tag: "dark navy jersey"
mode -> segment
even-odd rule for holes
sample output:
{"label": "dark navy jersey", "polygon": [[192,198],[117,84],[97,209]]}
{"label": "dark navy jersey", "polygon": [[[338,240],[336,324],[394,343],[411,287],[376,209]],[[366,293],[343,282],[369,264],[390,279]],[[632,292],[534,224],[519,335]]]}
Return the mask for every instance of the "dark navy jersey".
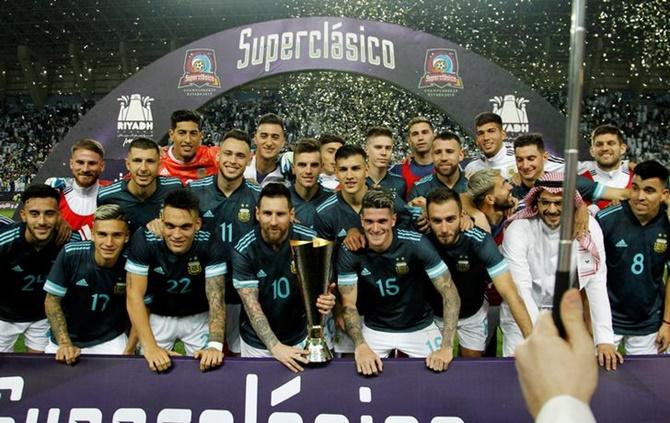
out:
{"label": "dark navy jersey", "polygon": [[664,271],[670,255],[668,240],[670,233],[670,227],[664,206],[653,220],[642,226],[631,210],[629,203],[625,201],[618,205],[607,208],[598,213],[596,218],[603,232],[607,263],[607,285],[612,313],[614,333],[621,335],[646,335],[656,332],[661,325],[665,294]]}
{"label": "dark navy jersey", "polygon": [[427,300],[426,291],[432,280],[448,272],[447,267],[433,247],[423,235],[412,231],[396,230],[393,234],[393,241],[386,251],[379,253],[366,248],[355,252],[349,251],[343,244],[340,248],[336,267],[338,286],[357,285],[358,297],[357,302],[365,303],[365,324],[372,329],[389,332],[410,332],[427,327],[433,320],[433,313]]}
{"label": "dark navy jersey", "polygon": [[[92,241],[67,243],[58,256],[44,286],[45,291],[62,299],[61,306],[66,320],[68,333],[73,344],[78,347],[83,348],[101,344],[117,337],[129,328],[129,321],[126,311],[125,280],[125,258],[121,256],[113,268],[100,267],[95,260],[95,247]],[[52,333],[51,340],[58,344]]]}
{"label": "dark navy jersey", "polygon": [[[0,298],[0,320],[12,322],[28,322],[40,320],[45,318],[44,304],[45,294],[43,286],[50,269],[63,246],[56,245],[53,240],[44,247],[38,251],[25,240],[26,224],[17,222],[0,228],[0,268],[2,291]],[[73,236],[73,240],[80,240],[78,236]]]}
{"label": "dark navy jersey", "polygon": [[[288,345],[296,345],[306,337],[306,314],[296,276],[292,267],[292,259],[289,240],[312,240],[317,234],[311,229],[295,223],[290,227],[288,236],[277,251],[262,239],[260,228],[256,228],[241,238],[233,252],[233,283],[236,289],[253,288],[258,290],[258,301],[267,319],[272,330],[281,343]],[[255,332],[245,311],[241,314],[240,325],[240,335],[246,343],[256,348],[267,349]]]}
{"label": "dark navy jersey", "polygon": [[[459,294],[461,303],[459,319],[470,317],[476,313],[483,304],[485,291],[492,278],[508,271],[508,264],[498,249],[492,236],[478,227],[474,227],[469,230],[460,233],[456,242],[452,245],[444,245],[439,243],[434,235],[430,233],[429,238],[448,267]],[[437,316],[442,317],[443,308],[439,296],[435,302],[437,293],[433,291],[431,304]]]}
{"label": "dark navy jersey", "polygon": [[99,189],[97,200],[97,205],[116,204],[121,207],[128,220],[131,235],[138,229],[144,226],[152,220],[158,218],[165,197],[172,191],[182,187],[180,179],[167,176],[159,176],[157,179],[157,189],[151,196],[145,199],[136,198],[128,189],[129,180],[122,180],[105,187]]}
{"label": "dark navy jersey", "polygon": [[186,316],[208,311],[209,307],[205,291],[205,279],[223,275],[227,273],[225,250],[207,231],[197,231],[192,246],[186,254],[176,255],[168,249],[165,241],[155,236],[151,231],[139,229],[134,235],[131,240],[128,258],[125,269],[129,272],[148,278],[147,291],[145,300],[152,314],[167,316]]}
{"label": "dark navy jersey", "polygon": [[[362,228],[360,216],[343,198],[341,193],[338,192],[325,200],[316,210],[317,214],[314,223],[314,228],[319,237],[340,243],[346,237],[348,229],[355,228]],[[414,219],[412,210],[401,198],[395,197],[395,205],[397,217],[396,227],[402,229],[412,229],[412,223]]]}
{"label": "dark navy jersey", "polygon": [[385,176],[377,184],[369,175],[366,179],[366,185],[369,187],[380,187],[384,189],[388,190],[393,193],[395,197],[404,198],[406,190],[406,183],[404,179],[400,176],[390,172],[387,172]]}
{"label": "dark navy jersey", "polygon": [[291,185],[289,189],[291,194],[291,200],[295,211],[296,223],[312,228],[313,229],[316,212],[316,208],[324,202],[328,198],[333,195],[333,191],[320,186],[317,192],[309,201],[305,201],[297,192],[294,185]]}
{"label": "dark navy jersey", "polygon": [[[587,178],[578,175],[576,179],[576,188],[580,195],[585,201],[594,202],[602,198],[606,188],[606,186]],[[513,196],[521,201],[532,189],[523,184],[518,185],[514,185],[511,191]],[[520,202],[517,210],[525,207],[526,205]]]}
{"label": "dark navy jersey", "polygon": [[[408,199],[408,201],[418,197],[426,197],[433,191],[439,188],[450,188],[440,180],[436,174],[432,174],[423,178],[414,184],[414,186],[410,192]],[[451,189],[460,194],[467,191],[467,181],[464,172],[460,171],[460,176],[457,182]]]}

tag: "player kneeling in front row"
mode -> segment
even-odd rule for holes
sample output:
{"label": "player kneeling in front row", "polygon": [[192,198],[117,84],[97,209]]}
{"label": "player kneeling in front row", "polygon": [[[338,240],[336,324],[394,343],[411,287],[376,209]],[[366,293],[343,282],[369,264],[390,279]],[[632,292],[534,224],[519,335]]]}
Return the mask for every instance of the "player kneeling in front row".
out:
{"label": "player kneeling in front row", "polygon": [[[261,192],[256,209],[256,217],[259,225],[240,239],[233,253],[233,283],[241,298],[244,306],[240,328],[242,357],[274,357],[294,372],[304,370],[299,363],[307,364],[308,351],[304,349],[307,332],[306,314],[296,276],[291,264],[290,240],[313,240],[317,234],[311,229],[298,224],[292,224],[295,215],[289,189],[279,183],[272,183],[265,186]],[[331,293],[318,296],[317,306],[322,314],[328,314],[335,304],[335,296]]]}
{"label": "player kneeling in front row", "polygon": [[81,354],[129,354],[133,352],[127,349],[128,339],[125,332],[129,327],[125,304],[125,258],[121,256],[129,238],[128,223],[119,205],[106,205],[98,208],[95,212],[92,233],[92,241],[72,242],[66,245],[58,256],[44,286],[46,292],[45,309],[51,328],[51,338],[44,352],[55,353],[57,361],[73,364]]}
{"label": "player kneeling in front row", "polygon": [[161,216],[162,226],[162,238],[156,237],[151,231],[142,229],[133,235],[126,265],[127,275],[127,308],[132,323],[138,334],[145,358],[153,371],[165,371],[172,365],[169,356],[177,339],[183,342],[187,354],[200,360],[200,369],[204,371],[221,365],[223,358],[222,353],[225,329],[224,278],[227,267],[223,249],[208,232],[200,230],[201,224],[198,200],[192,193],[183,188],[171,192],[165,199]]}
{"label": "player kneeling in front row", "polygon": [[[372,190],[364,195],[361,211],[361,221],[366,240],[367,247],[351,253],[344,245],[339,250],[337,264],[338,284],[344,310],[344,318],[347,331],[355,346],[355,359],[358,372],[367,375],[380,373],[383,366],[380,357],[387,357],[395,348],[412,357],[426,357],[426,366],[435,371],[445,371],[453,358],[452,346],[460,308],[460,298],[446,266],[428,240],[420,233],[394,229],[396,218],[393,198],[387,192]],[[433,319],[433,313],[427,300],[425,291],[430,280],[442,297],[444,326],[441,334]],[[359,292],[366,305],[366,312],[362,329],[356,303]]]}

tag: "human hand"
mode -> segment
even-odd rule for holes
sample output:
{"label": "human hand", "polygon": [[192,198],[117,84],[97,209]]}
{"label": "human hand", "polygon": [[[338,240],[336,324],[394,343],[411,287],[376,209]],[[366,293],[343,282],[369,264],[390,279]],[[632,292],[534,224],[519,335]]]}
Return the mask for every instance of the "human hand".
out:
{"label": "human hand", "polygon": [[152,346],[146,347],[144,349],[144,356],[151,370],[155,372],[161,372],[166,370],[170,368],[171,364],[170,353],[163,348],[160,348],[157,344]]}
{"label": "human hand", "polygon": [[317,308],[322,315],[328,314],[334,307],[336,302],[336,298],[334,294],[334,290],[337,284],[334,283],[330,283],[327,294],[321,294],[317,299],[316,304]]}
{"label": "human hand", "polygon": [[620,353],[618,353],[614,344],[608,344],[604,343],[602,344],[598,344],[596,348],[598,361],[599,365],[609,371],[617,369],[617,363],[622,364],[624,360]]}
{"label": "human hand", "polygon": [[348,230],[348,231],[343,243],[348,250],[353,252],[358,250],[364,248],[366,244],[366,240],[363,234],[360,229],[356,228],[352,228]]}
{"label": "human hand", "polygon": [[593,356],[595,347],[583,320],[583,308],[579,290],[571,289],[566,291],[561,302],[560,311],[567,335],[567,341],[560,338],[550,313],[544,312],[540,315],[531,335],[516,348],[516,365],[521,388],[529,410],[533,417],[537,416],[542,406],[553,397],[561,395],[569,395],[588,404],[597,386],[597,365]]}
{"label": "human hand", "polygon": [[670,325],[664,321],[663,322],[660,327],[656,338],[656,342],[658,345],[658,352],[660,353],[665,352],[668,348],[670,344]]}
{"label": "human hand", "polygon": [[216,348],[210,347],[194,352],[193,357],[200,360],[200,370],[203,372],[213,369],[220,366],[223,362],[224,356],[223,352]]}
{"label": "human hand", "polygon": [[355,361],[357,369],[357,372],[367,376],[373,375],[377,375],[383,371],[383,363],[379,356],[373,351],[370,348],[366,343],[362,343],[355,348]]}
{"label": "human hand", "polygon": [[162,234],[163,224],[160,218],[155,218],[146,224],[146,228],[159,238],[162,238]]}
{"label": "human hand", "polygon": [[447,370],[449,365],[453,359],[453,352],[452,348],[444,348],[444,347],[430,353],[430,354],[426,359],[426,366],[430,369],[437,372],[441,372]]}
{"label": "human hand", "polygon": [[295,373],[303,371],[305,369],[298,363],[307,364],[309,363],[307,357],[308,351],[303,349],[292,347],[278,342],[270,351],[274,357],[293,372]]}
{"label": "human hand", "polygon": [[77,361],[80,354],[80,348],[77,347],[71,344],[61,344],[58,349],[55,356],[56,361],[64,363],[70,365],[74,365]]}
{"label": "human hand", "polygon": [[72,229],[66,220],[61,216],[56,224],[55,231],[55,241],[57,245],[62,245],[66,243],[70,240],[72,233]]}

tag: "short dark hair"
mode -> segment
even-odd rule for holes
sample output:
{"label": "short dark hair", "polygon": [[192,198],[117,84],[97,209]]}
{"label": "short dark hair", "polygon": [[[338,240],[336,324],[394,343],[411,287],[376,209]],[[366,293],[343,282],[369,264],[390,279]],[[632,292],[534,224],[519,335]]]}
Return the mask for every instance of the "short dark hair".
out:
{"label": "short dark hair", "polygon": [[181,188],[170,192],[165,198],[163,205],[163,208],[170,207],[183,210],[194,211],[199,215],[199,199],[189,189]]}
{"label": "short dark hair", "polygon": [[273,124],[281,126],[282,132],[285,132],[284,123],[282,119],[276,114],[272,113],[266,113],[259,118],[257,122],[256,128],[260,127],[260,125],[265,124]]}
{"label": "short dark hair", "polygon": [[245,131],[237,129],[231,129],[223,134],[219,142],[219,146],[227,139],[232,138],[244,142],[251,147],[251,139],[248,133]]}
{"label": "short dark hair", "polygon": [[25,204],[29,200],[33,198],[52,198],[58,203],[60,200],[60,195],[59,191],[54,188],[44,184],[33,184],[26,188],[21,197],[21,201]]}
{"label": "short dark hair", "polygon": [[369,129],[366,133],[366,140],[368,140],[373,137],[384,136],[392,139],[393,141],[393,135],[392,130],[386,127],[382,127],[378,126],[379,127],[373,127]]}
{"label": "short dark hair", "polygon": [[435,136],[433,141],[440,140],[453,140],[457,141],[460,146],[462,144],[461,139],[459,135],[454,132],[448,131],[444,131]]}
{"label": "short dark hair", "polygon": [[498,125],[502,130],[503,124],[501,117],[497,114],[492,112],[484,112],[477,115],[474,120],[475,128],[482,126],[489,123],[494,123]]}
{"label": "short dark hair", "polygon": [[545,147],[542,134],[538,133],[529,133],[517,136],[514,140],[514,149],[534,145],[537,147],[540,152],[545,152]]}
{"label": "short dark hair", "polygon": [[71,150],[71,155],[73,155],[76,151],[81,149],[91,151],[99,155],[104,160],[105,153],[104,149],[101,143],[95,139],[89,138],[82,138],[77,141],[72,145]]}
{"label": "short dark hair", "polygon": [[360,212],[361,216],[366,209],[389,209],[393,215],[395,212],[395,204],[393,194],[382,188],[376,187],[378,188],[370,188],[365,194],[363,198]]}
{"label": "short dark hair", "polygon": [[145,150],[154,150],[158,153],[160,153],[160,149],[157,143],[153,139],[143,137],[139,137],[134,139],[129,145],[128,151],[134,148]]}
{"label": "short dark hair", "polygon": [[257,207],[260,208],[260,205],[263,198],[286,198],[290,210],[293,206],[291,199],[291,194],[288,188],[284,185],[280,183],[270,183],[263,187],[262,189],[257,203]]}
{"label": "short dark hair", "polygon": [[654,178],[659,178],[663,184],[664,187],[668,188],[668,179],[670,173],[667,168],[658,162],[653,160],[649,160],[640,163],[635,166],[634,170],[634,174],[638,176],[643,180]]}
{"label": "short dark hair", "polygon": [[367,158],[367,155],[362,147],[355,145],[351,144],[347,144],[339,148],[335,154],[335,160],[336,162],[341,159],[345,159],[357,155],[361,155],[366,162]]}
{"label": "short dark hair", "polygon": [[294,148],[293,153],[294,160],[297,155],[304,153],[320,153],[320,147],[319,143],[316,139],[310,138],[304,138],[299,140],[296,144]]}
{"label": "short dark hair", "polygon": [[417,116],[411,119],[410,119],[407,125],[407,131],[410,132],[411,127],[416,124],[420,123],[424,123],[428,124],[432,131],[434,128],[432,123],[427,117],[421,116]]}
{"label": "short dark hair", "polygon": [[620,144],[625,144],[624,134],[619,128],[611,124],[605,124],[597,127],[592,131],[591,138],[591,145],[596,137],[605,134],[611,134],[616,136]]}
{"label": "short dark hair", "polygon": [[199,112],[191,110],[177,110],[172,113],[171,118],[171,129],[175,130],[177,123],[182,122],[193,122],[197,124],[198,128],[201,128],[202,116]]}
{"label": "short dark hair", "polygon": [[431,204],[443,204],[449,201],[456,201],[459,210],[462,210],[462,203],[459,194],[453,190],[446,187],[440,187],[430,192],[426,198],[426,212],[428,211]]}
{"label": "short dark hair", "polygon": [[331,134],[323,134],[319,137],[319,141],[321,146],[322,147],[327,144],[334,143],[338,143],[342,146],[346,144],[345,140],[341,137],[337,135]]}

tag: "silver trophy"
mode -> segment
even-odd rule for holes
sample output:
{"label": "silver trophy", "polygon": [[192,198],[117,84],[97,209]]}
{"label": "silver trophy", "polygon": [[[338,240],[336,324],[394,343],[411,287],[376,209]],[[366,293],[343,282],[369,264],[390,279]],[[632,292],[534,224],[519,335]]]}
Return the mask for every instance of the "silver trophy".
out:
{"label": "silver trophy", "polygon": [[332,359],[332,355],[328,347],[324,336],[325,316],[321,315],[316,306],[316,301],[319,296],[328,292],[332,267],[332,256],[335,246],[333,242],[319,238],[310,241],[298,240],[291,240],[290,244],[293,257],[293,263],[306,311],[307,329],[307,340],[305,348],[309,351],[308,357],[309,363],[326,363]]}

